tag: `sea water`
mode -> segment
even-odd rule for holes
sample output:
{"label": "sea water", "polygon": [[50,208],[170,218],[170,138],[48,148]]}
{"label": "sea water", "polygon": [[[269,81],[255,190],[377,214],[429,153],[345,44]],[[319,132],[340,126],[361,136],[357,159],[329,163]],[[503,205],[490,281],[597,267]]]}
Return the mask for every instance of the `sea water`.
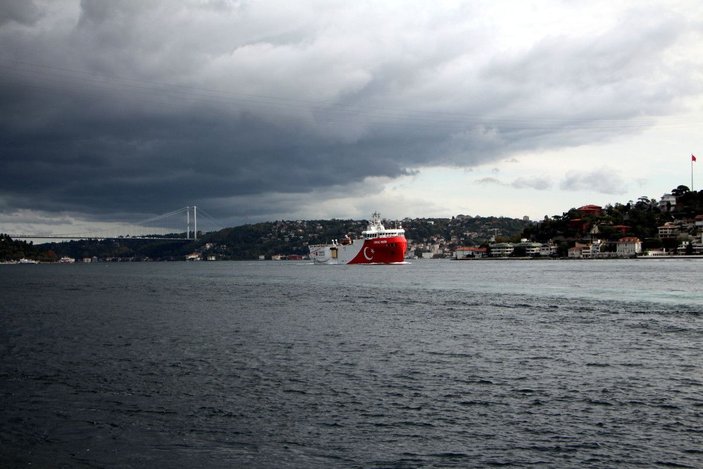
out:
{"label": "sea water", "polygon": [[397,266],[319,266],[295,262],[146,263],[0,266],[0,467],[475,467],[497,466],[584,467],[703,467],[703,260],[637,260],[593,261],[419,261]]}

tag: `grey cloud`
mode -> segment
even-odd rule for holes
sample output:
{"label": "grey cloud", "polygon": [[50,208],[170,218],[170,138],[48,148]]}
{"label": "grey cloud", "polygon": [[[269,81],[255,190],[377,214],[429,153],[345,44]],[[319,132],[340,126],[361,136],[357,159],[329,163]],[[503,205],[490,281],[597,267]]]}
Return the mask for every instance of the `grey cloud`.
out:
{"label": "grey cloud", "polygon": [[16,224],[21,224],[62,225],[69,225],[73,223],[73,219],[72,219],[64,213],[59,216],[53,216],[48,214],[42,213],[31,212],[27,210],[20,210],[10,213],[0,213],[0,221],[3,225]]}
{"label": "grey cloud", "polygon": [[519,177],[512,182],[511,185],[512,186],[519,189],[526,188],[530,188],[538,190],[545,190],[551,188],[552,184],[551,180],[549,178],[541,177],[535,177],[529,178],[523,177]]}
{"label": "grey cloud", "polygon": [[[257,2],[184,2],[176,15],[172,3],[158,0],[114,2],[83,0],[75,17],[54,20],[32,2],[7,1],[0,22],[0,136],[2,185],[0,195],[5,207],[83,213],[98,217],[130,212],[161,213],[192,203],[220,206],[220,213],[276,213],[286,194],[300,204],[313,204],[320,191],[347,188],[372,176],[397,177],[433,165],[469,167],[502,159],[517,150],[553,148],[604,139],[630,131],[629,119],[635,119],[635,132],[644,125],[639,116],[665,113],[682,97],[697,90],[684,72],[661,66],[660,56],[686,32],[686,23],[676,16],[631,14],[604,36],[581,41],[545,39],[524,54],[484,61],[477,58],[489,36],[469,16],[428,12],[431,26],[418,26],[402,9],[375,15],[311,4],[267,6]],[[517,178],[511,186],[547,189],[549,180]],[[580,175],[564,181],[569,189],[584,184]],[[29,25],[20,35],[13,21]],[[393,13],[397,18],[389,24],[385,13]],[[485,178],[478,183],[499,183],[497,179]],[[43,28],[30,26],[41,19]]]}
{"label": "grey cloud", "polygon": [[[686,19],[659,7],[651,7],[631,10],[619,20],[615,27],[589,40],[559,37],[548,37],[535,44],[525,55],[500,57],[483,70],[484,78],[501,84],[502,89],[515,90],[518,86],[524,91],[532,88],[533,94],[520,93],[513,105],[506,106],[503,111],[513,109],[518,117],[513,122],[519,125],[524,118],[525,128],[535,129],[553,127],[555,132],[562,132],[563,142],[574,144],[588,134],[607,139],[621,131],[632,131],[650,124],[648,117],[667,114],[679,106],[678,97],[701,91],[700,81],[689,71],[692,64],[684,60],[674,62],[661,59],[685,36],[691,26]],[[543,141],[543,134],[534,132],[522,140]]]}
{"label": "grey cloud", "polygon": [[3,0],[0,10],[0,26],[10,22],[15,22],[20,24],[29,25],[34,24],[41,16],[39,9],[32,0]]}
{"label": "grey cloud", "polygon": [[559,186],[563,190],[577,191],[584,190],[595,191],[606,194],[625,194],[627,187],[625,182],[619,174],[607,168],[601,168],[593,171],[573,171],[569,172]]}
{"label": "grey cloud", "polygon": [[494,177],[485,177],[475,181],[476,183],[484,185],[493,185],[508,186],[519,189],[529,188],[539,190],[545,190],[551,188],[552,183],[549,178],[539,177],[520,177],[509,183],[505,183]]}
{"label": "grey cloud", "polygon": [[474,181],[477,183],[483,185],[505,185],[505,184],[496,178],[492,177],[485,177]]}

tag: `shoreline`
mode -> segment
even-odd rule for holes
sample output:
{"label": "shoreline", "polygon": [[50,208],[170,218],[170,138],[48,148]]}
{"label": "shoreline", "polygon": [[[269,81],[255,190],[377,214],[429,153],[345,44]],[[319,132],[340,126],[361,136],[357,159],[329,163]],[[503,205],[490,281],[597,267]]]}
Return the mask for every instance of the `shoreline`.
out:
{"label": "shoreline", "polygon": [[[600,261],[623,260],[664,260],[687,259],[703,259],[703,255],[674,255],[670,256],[644,256],[622,257],[605,257],[583,258],[575,258],[561,257],[557,258],[543,257],[493,257],[471,258],[458,259],[450,258],[445,260],[458,261],[508,261],[512,260],[529,261]],[[440,259],[424,259],[427,260],[442,260]]]}

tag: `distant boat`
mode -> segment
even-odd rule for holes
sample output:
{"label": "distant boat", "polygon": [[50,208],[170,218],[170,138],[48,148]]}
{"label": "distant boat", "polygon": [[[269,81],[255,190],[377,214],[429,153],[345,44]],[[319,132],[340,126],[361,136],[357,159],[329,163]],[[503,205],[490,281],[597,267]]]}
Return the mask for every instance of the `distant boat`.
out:
{"label": "distant boat", "polygon": [[19,260],[20,265],[21,264],[38,264],[38,261],[30,259],[23,258]]}
{"label": "distant boat", "polygon": [[401,227],[393,229],[387,229],[382,225],[379,213],[374,213],[366,231],[362,231],[362,239],[352,239],[347,235],[341,240],[334,240],[329,244],[309,245],[310,257],[315,264],[392,264],[403,263],[407,246],[407,241],[404,235],[405,231]]}

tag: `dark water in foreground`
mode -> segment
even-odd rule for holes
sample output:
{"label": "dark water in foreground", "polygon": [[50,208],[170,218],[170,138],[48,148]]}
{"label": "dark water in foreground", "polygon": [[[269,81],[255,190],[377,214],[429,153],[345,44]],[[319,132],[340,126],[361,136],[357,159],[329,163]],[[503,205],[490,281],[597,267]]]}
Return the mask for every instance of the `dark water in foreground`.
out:
{"label": "dark water in foreground", "polygon": [[703,261],[694,260],[578,261],[420,261],[404,266],[317,266],[295,263],[193,263],[0,266],[0,467],[289,467],[483,467],[491,465],[557,467],[703,467]]}

